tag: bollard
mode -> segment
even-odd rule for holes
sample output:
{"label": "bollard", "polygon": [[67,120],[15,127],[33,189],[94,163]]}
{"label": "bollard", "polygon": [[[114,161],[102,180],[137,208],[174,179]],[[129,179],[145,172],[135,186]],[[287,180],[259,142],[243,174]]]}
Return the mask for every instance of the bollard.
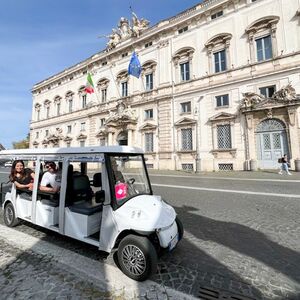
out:
{"label": "bollard", "polygon": [[300,172],[300,158],[299,160],[298,158],[294,160],[295,164],[295,170],[296,172]]}

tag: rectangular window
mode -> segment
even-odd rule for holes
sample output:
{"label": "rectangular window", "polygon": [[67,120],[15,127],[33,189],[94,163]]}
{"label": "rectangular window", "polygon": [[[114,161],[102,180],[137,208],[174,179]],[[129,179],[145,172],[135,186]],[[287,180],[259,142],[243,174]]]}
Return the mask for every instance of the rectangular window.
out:
{"label": "rectangular window", "polygon": [[80,147],[85,147],[85,141],[83,140],[84,141],[80,141]]}
{"label": "rectangular window", "polygon": [[50,112],[50,107],[47,107],[46,110],[46,118],[49,118]]}
{"label": "rectangular window", "polygon": [[230,149],[232,148],[231,137],[231,128],[229,124],[225,124],[227,125],[217,125],[217,133],[218,149]]}
{"label": "rectangular window", "polygon": [[39,137],[39,132],[36,132],[36,139],[40,138]]}
{"label": "rectangular window", "polygon": [[192,134],[192,128],[188,128],[186,129],[181,129],[181,150],[188,151],[193,149]]}
{"label": "rectangular window", "polygon": [[145,113],[145,119],[153,119],[153,109],[149,109],[144,111]]}
{"label": "rectangular window", "polygon": [[38,110],[37,113],[37,121],[41,120],[40,119],[40,110]]}
{"label": "rectangular window", "polygon": [[82,108],[86,108],[87,102],[87,96],[86,95],[82,95]]}
{"label": "rectangular window", "polygon": [[190,67],[189,62],[184,62],[186,63],[181,63],[180,65],[180,69],[181,81],[186,81],[190,80]]}
{"label": "rectangular window", "polygon": [[214,55],[214,59],[215,73],[221,72],[226,70],[226,55],[225,50],[221,50],[223,51],[215,52]]}
{"label": "rectangular window", "polygon": [[147,74],[145,75],[146,85],[146,91],[149,91],[153,89],[153,73],[149,73],[151,74]]}
{"label": "rectangular window", "polygon": [[67,142],[66,143],[66,147],[70,147],[71,146],[71,142],[69,141]]}
{"label": "rectangular window", "polygon": [[153,134],[152,132],[150,133],[145,133],[145,152],[153,152],[154,147],[153,146]]}
{"label": "rectangular window", "polygon": [[102,118],[100,121],[100,127],[104,127],[105,125],[105,118]]}
{"label": "rectangular window", "polygon": [[127,97],[128,95],[128,86],[127,81],[123,82],[121,84],[121,93],[122,97]]}
{"label": "rectangular window", "polygon": [[84,122],[82,122],[81,125],[80,131],[85,131],[85,127],[86,123]]}
{"label": "rectangular window", "polygon": [[73,101],[71,98],[69,101],[69,113],[71,113],[73,108]]}
{"label": "rectangular window", "polygon": [[256,39],[257,57],[257,61],[262,61],[267,60],[272,58],[272,47],[271,36],[269,35],[267,36],[262,38]]}
{"label": "rectangular window", "polygon": [[122,53],[121,57],[122,55],[122,59],[123,58],[127,56],[128,56],[128,52],[124,53]]}
{"label": "rectangular window", "polygon": [[105,62],[102,62],[102,66],[108,65],[107,64],[106,60]]}
{"label": "rectangular window", "polygon": [[223,11],[218,11],[218,12],[211,15],[211,19],[215,19],[222,16],[223,15]]}
{"label": "rectangular window", "polygon": [[271,98],[272,97],[276,90],[276,86],[274,85],[272,86],[270,86],[259,88],[260,94],[267,98]]}
{"label": "rectangular window", "polygon": [[190,113],[191,111],[191,102],[185,102],[180,104],[181,106],[181,113]]}
{"label": "rectangular window", "polygon": [[49,134],[49,130],[45,130],[45,136],[47,137]]}
{"label": "rectangular window", "polygon": [[181,34],[187,31],[188,30],[188,26],[184,27],[178,30],[178,34]]}
{"label": "rectangular window", "polygon": [[107,89],[102,89],[101,92],[101,100],[102,102],[106,102],[107,100]]}
{"label": "rectangular window", "polygon": [[72,132],[72,127],[73,126],[69,125],[67,127],[67,132],[68,134]]}
{"label": "rectangular window", "polygon": [[219,107],[225,106],[229,106],[229,96],[227,93],[226,95],[222,95],[214,97],[216,98],[216,106]]}
{"label": "rectangular window", "polygon": [[61,115],[60,114],[60,103],[57,103],[57,116]]}

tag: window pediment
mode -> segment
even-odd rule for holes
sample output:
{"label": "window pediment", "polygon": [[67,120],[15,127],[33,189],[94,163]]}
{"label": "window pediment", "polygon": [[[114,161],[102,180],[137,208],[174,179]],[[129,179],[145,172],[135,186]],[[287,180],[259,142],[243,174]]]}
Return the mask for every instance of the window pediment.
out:
{"label": "window pediment", "polygon": [[179,60],[185,59],[187,58],[188,60],[192,59],[193,55],[193,54],[195,51],[195,49],[191,47],[186,47],[178,50],[173,56],[173,60],[176,64]]}
{"label": "window pediment", "polygon": [[145,131],[147,130],[151,131],[156,130],[157,127],[158,126],[150,123],[148,123],[144,124],[143,126],[141,126],[139,130],[141,131]]}
{"label": "window pediment", "polygon": [[51,102],[51,101],[47,99],[47,100],[44,101],[44,105],[45,107],[49,107]]}
{"label": "window pediment", "polygon": [[276,28],[276,24],[277,24],[280,18],[277,16],[266,16],[268,17],[264,17],[257,20],[248,26],[245,31],[246,31],[247,34],[254,33],[270,28]]}
{"label": "window pediment", "polygon": [[101,89],[106,88],[108,85],[110,81],[108,78],[101,78],[97,83],[97,87]]}
{"label": "window pediment", "polygon": [[181,119],[175,123],[176,128],[177,127],[189,125],[194,125],[196,122],[196,120],[189,118],[183,118]]}
{"label": "window pediment", "polygon": [[157,63],[156,62],[151,60],[152,61],[146,61],[142,66],[142,71],[145,72],[151,72],[155,71]]}
{"label": "window pediment", "polygon": [[57,95],[54,99],[54,103],[60,103],[61,101],[61,97]]}
{"label": "window pediment", "polygon": [[221,33],[214,36],[210,39],[209,39],[205,45],[206,48],[212,48],[216,47],[220,45],[228,45],[230,40],[231,40],[232,36],[232,34],[228,33]]}
{"label": "window pediment", "polygon": [[35,105],[35,109],[38,110],[40,110],[41,106],[41,104],[37,103]]}
{"label": "window pediment", "polygon": [[117,81],[127,81],[128,77],[128,72],[126,70],[122,70],[124,71],[119,72],[117,76]]}
{"label": "window pediment", "polygon": [[214,116],[210,118],[209,117],[209,121],[214,122],[222,121],[231,120],[236,118],[236,116],[237,115],[228,113],[222,112],[218,114],[217,114]]}
{"label": "window pediment", "polygon": [[65,98],[68,100],[72,99],[74,94],[72,91],[68,91],[65,95]]}
{"label": "window pediment", "polygon": [[87,136],[83,134],[81,134],[77,136],[77,140],[83,140],[87,139]]}

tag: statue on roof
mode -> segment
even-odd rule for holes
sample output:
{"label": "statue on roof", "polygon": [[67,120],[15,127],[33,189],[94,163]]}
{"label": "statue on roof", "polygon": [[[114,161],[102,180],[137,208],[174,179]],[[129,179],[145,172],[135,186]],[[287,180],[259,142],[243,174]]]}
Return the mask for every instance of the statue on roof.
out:
{"label": "statue on roof", "polygon": [[132,11],[132,35],[136,37],[139,37],[140,33],[144,30],[148,28],[149,22],[148,20],[141,18],[142,19],[138,19],[137,15]]}

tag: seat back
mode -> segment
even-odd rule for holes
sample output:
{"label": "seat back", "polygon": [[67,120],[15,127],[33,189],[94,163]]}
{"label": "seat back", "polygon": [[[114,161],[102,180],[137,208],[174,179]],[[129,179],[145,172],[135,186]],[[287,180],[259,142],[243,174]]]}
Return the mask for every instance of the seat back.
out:
{"label": "seat back", "polygon": [[102,187],[102,175],[99,171],[99,173],[95,173],[93,176],[93,186],[96,187]]}
{"label": "seat back", "polygon": [[93,193],[91,188],[90,185],[89,177],[86,175],[82,174],[78,174],[73,176],[72,192],[74,201],[78,201],[83,200],[87,201],[92,199]]}

